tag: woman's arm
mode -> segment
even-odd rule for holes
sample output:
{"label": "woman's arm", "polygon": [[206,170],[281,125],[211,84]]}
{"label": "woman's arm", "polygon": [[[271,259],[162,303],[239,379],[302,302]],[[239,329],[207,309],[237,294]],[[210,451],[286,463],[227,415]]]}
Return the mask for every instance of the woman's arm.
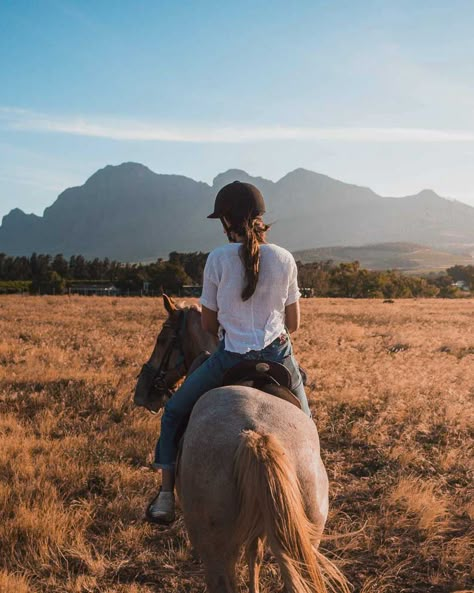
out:
{"label": "woman's arm", "polygon": [[299,327],[300,323],[300,312],[299,301],[297,301],[285,307],[285,324],[287,328],[289,333],[292,333],[297,331]]}
{"label": "woman's arm", "polygon": [[219,325],[217,317],[217,312],[210,309],[202,305],[201,325],[202,325],[203,330],[215,336],[218,336],[218,331]]}

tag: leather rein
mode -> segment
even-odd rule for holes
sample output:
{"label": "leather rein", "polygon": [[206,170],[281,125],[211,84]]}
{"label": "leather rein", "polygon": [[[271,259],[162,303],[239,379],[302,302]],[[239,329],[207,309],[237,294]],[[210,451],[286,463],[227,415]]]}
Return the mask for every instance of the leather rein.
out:
{"label": "leather rein", "polygon": [[[180,313],[180,318],[178,322],[173,335],[163,355],[152,382],[152,388],[169,398],[173,395],[175,381],[171,386],[167,382],[167,375],[173,371],[177,373],[181,379],[188,371],[185,361],[185,357],[183,345],[183,339],[187,321],[188,309],[183,309]],[[174,367],[170,369],[169,364],[172,354],[177,348],[179,351],[179,357]]]}

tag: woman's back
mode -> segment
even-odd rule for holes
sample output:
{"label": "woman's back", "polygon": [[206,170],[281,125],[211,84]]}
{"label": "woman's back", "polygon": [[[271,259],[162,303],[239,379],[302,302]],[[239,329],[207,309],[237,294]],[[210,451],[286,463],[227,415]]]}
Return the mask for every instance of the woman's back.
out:
{"label": "woman's back", "polygon": [[297,301],[300,295],[297,283],[297,270],[294,258],[286,249],[273,244],[260,244],[259,275],[254,294],[245,302],[241,296],[245,281],[245,270],[239,254],[241,243],[231,243],[214,249],[209,255],[204,274],[204,286],[201,302],[205,307],[218,312],[218,321],[225,331],[225,350],[242,353],[252,350],[261,350],[275,339],[285,328],[285,307]]}

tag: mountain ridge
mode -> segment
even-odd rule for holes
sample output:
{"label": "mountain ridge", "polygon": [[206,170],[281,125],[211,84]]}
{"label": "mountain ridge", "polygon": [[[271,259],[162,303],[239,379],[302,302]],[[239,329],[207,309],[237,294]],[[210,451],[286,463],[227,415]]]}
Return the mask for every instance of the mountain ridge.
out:
{"label": "mountain ridge", "polygon": [[369,188],[339,181],[323,174],[301,168],[291,171],[276,181],[254,176],[240,169],[230,169],[215,176],[211,185],[183,175],[156,173],[141,163],[128,162],[118,165],[107,165],[89,176],[83,185],[65,189],[52,204],[45,208],[42,216],[27,214],[17,207],[4,216],[0,228],[0,251],[14,255],[25,255],[33,251],[49,253],[61,252],[68,256],[78,252],[90,257],[108,257],[130,261],[166,256],[170,251],[208,251],[221,242],[221,229],[218,223],[206,219],[212,209],[216,192],[225,184],[237,179],[254,183],[264,194],[268,207],[267,220],[274,223],[270,239],[293,251],[322,247],[359,245],[397,241],[419,243],[443,250],[467,250],[474,247],[474,208],[464,203],[449,200],[428,189],[400,198],[380,196]]}

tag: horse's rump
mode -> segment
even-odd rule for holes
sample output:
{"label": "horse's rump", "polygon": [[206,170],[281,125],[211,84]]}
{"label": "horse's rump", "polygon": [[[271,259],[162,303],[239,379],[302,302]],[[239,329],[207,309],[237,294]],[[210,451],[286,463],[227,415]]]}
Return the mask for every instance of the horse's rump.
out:
{"label": "horse's rump", "polygon": [[[284,449],[303,489],[311,493],[311,497],[317,496],[317,504],[325,518],[327,513],[324,503],[327,498],[327,476],[320,457],[319,439],[315,423],[300,410],[284,401],[249,387],[241,386],[231,386],[213,389],[202,396],[196,404],[191,415],[184,439],[180,464],[181,470],[178,476],[180,496],[185,507],[186,492],[191,491],[184,487],[183,479],[192,483],[192,492],[205,490],[208,484],[218,486],[227,489],[226,485],[231,484],[234,492],[233,460],[241,439],[242,431],[251,430],[276,437]],[[312,501],[305,501],[305,507],[312,521],[319,521],[322,516],[312,514]]]}
{"label": "horse's rump", "polygon": [[[178,475],[178,488],[185,521],[192,542],[202,559],[206,568],[209,591],[233,592],[235,588],[231,577],[242,546],[253,546],[253,540],[266,536],[276,556],[285,559],[286,565],[282,567],[282,574],[295,569],[296,564],[288,562],[288,546],[297,562],[306,562],[305,579],[310,573],[315,577],[317,570],[310,561],[311,545],[321,534],[327,514],[327,478],[319,453],[319,441],[315,425],[302,411],[284,401],[244,386],[217,388],[204,395],[195,406],[184,439]],[[295,534],[295,530],[309,534],[304,543]],[[243,526],[245,517],[253,517],[242,529],[236,529],[237,525]],[[292,536],[283,533],[289,524]],[[298,591],[317,591],[299,587]],[[283,490],[286,495],[278,497]]]}

